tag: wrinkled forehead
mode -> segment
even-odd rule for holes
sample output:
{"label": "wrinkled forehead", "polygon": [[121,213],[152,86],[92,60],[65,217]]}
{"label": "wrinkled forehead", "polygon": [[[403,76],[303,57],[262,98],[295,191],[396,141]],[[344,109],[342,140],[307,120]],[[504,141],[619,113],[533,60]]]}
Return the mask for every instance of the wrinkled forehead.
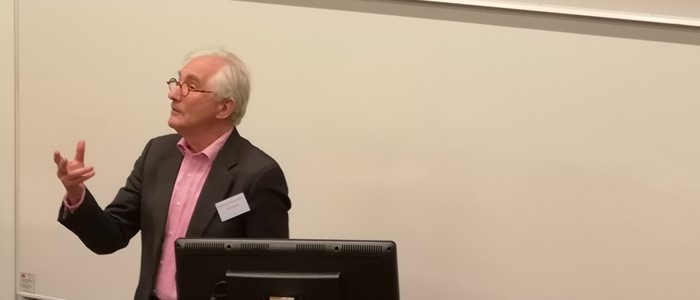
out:
{"label": "wrinkled forehead", "polygon": [[195,58],[185,63],[178,73],[181,81],[192,83],[204,83],[220,69],[224,64],[223,59],[215,56],[204,56]]}

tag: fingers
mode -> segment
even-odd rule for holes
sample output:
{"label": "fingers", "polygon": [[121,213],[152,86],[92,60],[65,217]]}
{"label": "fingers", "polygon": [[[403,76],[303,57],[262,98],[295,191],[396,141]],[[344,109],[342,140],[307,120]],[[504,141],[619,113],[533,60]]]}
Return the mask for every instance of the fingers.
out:
{"label": "fingers", "polygon": [[80,184],[91,178],[95,175],[94,167],[82,167],[84,168],[79,168],[68,172],[61,176],[60,175],[60,179],[63,184],[66,188],[78,186]]}
{"label": "fingers", "polygon": [[84,140],[80,140],[79,142],[78,140],[76,147],[76,151],[75,155],[74,160],[82,164],[83,163],[84,163],[85,143],[85,141]]}
{"label": "fingers", "polygon": [[67,159],[63,158],[58,151],[54,151],[54,162],[56,163],[57,167],[57,174],[59,178],[63,176],[68,173],[67,166]]}
{"label": "fingers", "polygon": [[63,158],[60,153],[59,151],[54,151],[53,158],[53,159],[57,166]]}
{"label": "fingers", "polygon": [[87,180],[91,178],[95,175],[94,168],[90,166],[84,166],[85,141],[81,140],[77,142],[75,155],[73,160],[69,160],[61,155],[59,151],[54,151],[53,159],[57,166],[57,175],[64,186],[68,190],[75,188],[82,184]]}

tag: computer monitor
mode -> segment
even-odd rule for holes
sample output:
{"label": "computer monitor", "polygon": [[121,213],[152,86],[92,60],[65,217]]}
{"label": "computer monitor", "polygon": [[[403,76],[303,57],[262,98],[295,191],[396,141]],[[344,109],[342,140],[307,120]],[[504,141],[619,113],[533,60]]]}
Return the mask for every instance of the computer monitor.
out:
{"label": "computer monitor", "polygon": [[399,300],[399,287],[396,245],[393,241],[294,239],[238,239],[180,238],[175,243],[178,300],[208,300],[212,299],[239,300],[283,299],[288,300]]}

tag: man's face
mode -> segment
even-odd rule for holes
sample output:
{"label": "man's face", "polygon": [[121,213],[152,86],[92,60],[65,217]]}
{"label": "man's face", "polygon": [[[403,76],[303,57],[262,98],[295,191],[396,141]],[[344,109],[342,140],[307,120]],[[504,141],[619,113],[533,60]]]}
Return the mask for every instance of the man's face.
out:
{"label": "man's face", "polygon": [[220,113],[222,107],[222,103],[216,100],[215,94],[209,93],[197,92],[192,90],[211,90],[207,84],[209,79],[223,66],[222,59],[215,57],[200,57],[194,59],[183,66],[179,73],[179,80],[182,85],[187,85],[191,91],[184,97],[179,88],[175,88],[168,93],[168,98],[172,100],[171,105],[171,112],[168,121],[168,125],[179,133],[186,132],[190,133],[205,132],[214,124],[221,122]]}

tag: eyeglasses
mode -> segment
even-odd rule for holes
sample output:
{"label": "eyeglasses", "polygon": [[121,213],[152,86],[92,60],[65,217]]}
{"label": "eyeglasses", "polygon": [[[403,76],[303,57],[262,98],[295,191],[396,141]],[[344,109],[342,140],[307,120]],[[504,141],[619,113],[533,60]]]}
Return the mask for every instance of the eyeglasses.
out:
{"label": "eyeglasses", "polygon": [[168,86],[170,91],[174,90],[175,88],[179,86],[181,94],[183,97],[188,95],[190,91],[194,92],[205,93],[215,93],[212,91],[196,89],[195,89],[189,85],[185,82],[180,82],[176,79],[175,78],[171,78],[166,82]]}

